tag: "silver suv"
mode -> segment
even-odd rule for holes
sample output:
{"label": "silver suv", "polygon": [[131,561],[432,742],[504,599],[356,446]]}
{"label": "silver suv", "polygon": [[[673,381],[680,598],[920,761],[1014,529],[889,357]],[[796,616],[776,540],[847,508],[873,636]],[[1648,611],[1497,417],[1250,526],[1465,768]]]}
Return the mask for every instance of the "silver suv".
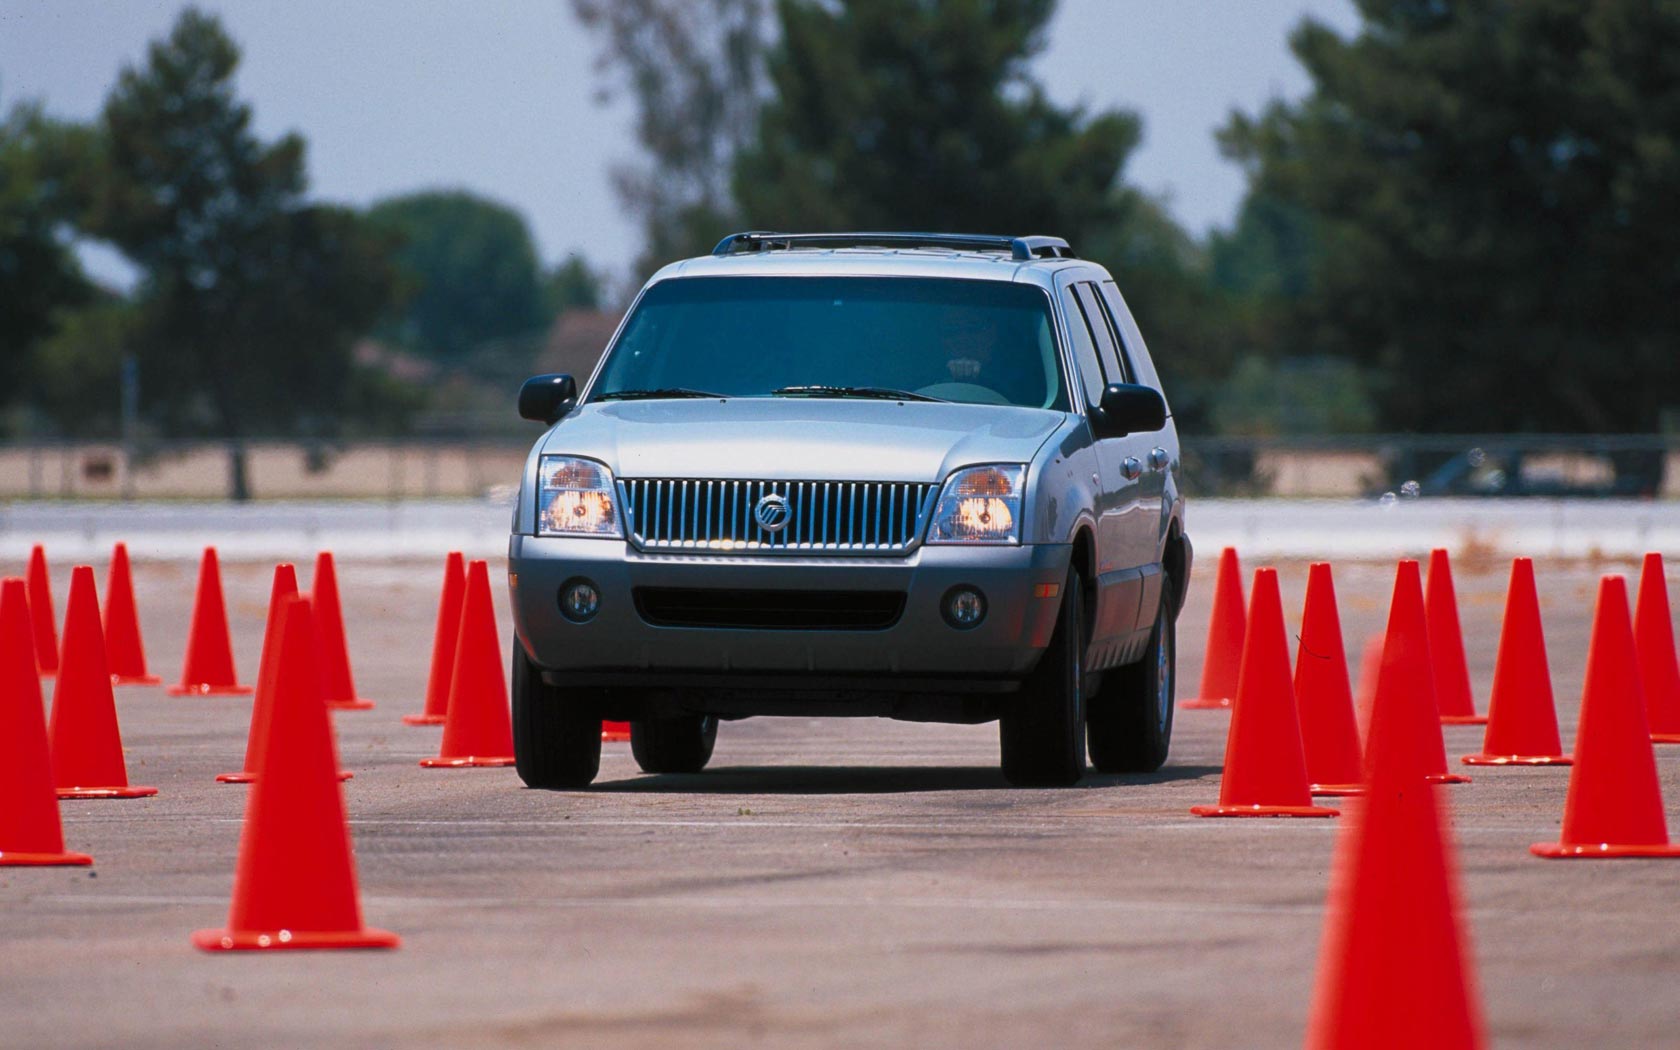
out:
{"label": "silver suv", "polygon": [[1091,765],[1101,772],[1151,772],[1165,761],[1172,727],[1176,621],[1190,568],[1175,430],[1145,343],[1111,276],[1055,238],[888,233],[831,234],[742,233],[725,238],[711,255],[665,266],[641,290],[592,376],[580,387],[566,374],[533,377],[520,392],[520,415],[550,425],[528,456],[513,522],[508,565],[518,643],[512,648],[513,718],[518,773],[531,787],[582,787],[598,774],[602,719],[630,721],[633,757],[649,773],[697,773],[711,757],[719,721],[762,715],[873,716],[952,723],[1000,722],[1002,772],[1015,785],[1070,785]]}

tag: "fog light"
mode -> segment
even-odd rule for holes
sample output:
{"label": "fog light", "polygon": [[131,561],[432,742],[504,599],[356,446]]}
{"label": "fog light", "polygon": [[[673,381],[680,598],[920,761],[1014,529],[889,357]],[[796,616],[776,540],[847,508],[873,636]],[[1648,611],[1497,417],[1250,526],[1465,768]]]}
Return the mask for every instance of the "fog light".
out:
{"label": "fog light", "polygon": [[986,602],[984,597],[977,589],[967,586],[958,586],[947,592],[943,602],[943,614],[948,624],[959,629],[967,629],[978,625],[986,616]]}
{"label": "fog light", "polygon": [[560,608],[566,619],[578,623],[584,622],[594,617],[598,611],[601,597],[595,585],[587,579],[572,579],[563,584],[560,590]]}

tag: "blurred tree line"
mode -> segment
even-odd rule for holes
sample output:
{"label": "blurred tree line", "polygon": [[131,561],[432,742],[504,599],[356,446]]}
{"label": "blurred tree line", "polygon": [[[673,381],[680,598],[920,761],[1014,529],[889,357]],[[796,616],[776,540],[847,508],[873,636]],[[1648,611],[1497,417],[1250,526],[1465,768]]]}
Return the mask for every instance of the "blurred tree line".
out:
{"label": "blurred tree line", "polygon": [[[602,97],[629,100],[641,157],[613,170],[615,186],[645,232],[636,279],[667,260],[705,251],[730,229],[904,229],[1057,233],[1114,271],[1147,334],[1186,432],[1249,434],[1371,431],[1656,431],[1680,424],[1680,4],[1670,0],[1357,0],[1362,25],[1348,38],[1308,19],[1289,41],[1314,84],[1307,97],[1230,116],[1220,146],[1249,176],[1249,191],[1231,227],[1194,237],[1126,177],[1126,163],[1147,131],[1135,113],[1056,104],[1034,76],[1056,8],[1055,0],[568,0],[598,44]],[[95,121],[67,123],[24,101],[0,115],[0,430],[109,436],[119,429],[122,377],[137,377],[144,433],[229,437],[238,467],[242,440],[284,433],[323,440],[403,431],[421,411],[497,411],[560,312],[604,306],[601,277],[581,258],[545,269],[521,214],[464,191],[417,191],[356,210],[309,200],[303,139],[259,140],[232,85],[240,51],[214,18],[190,8],[115,85]],[[75,244],[113,245],[140,274],[126,293],[100,287],[82,271]]]}
{"label": "blurred tree line", "polygon": [[[255,437],[293,436],[320,441],[404,432],[420,409],[438,404],[450,375],[467,376],[465,402],[502,405],[508,386],[529,368],[552,318],[565,309],[599,305],[600,280],[579,258],[544,271],[523,215],[465,192],[422,192],[381,202],[364,212],[308,200],[304,140],[295,133],[264,143],[251,131],[252,111],[233,92],[240,51],[215,18],[188,7],[165,38],[149,45],[144,63],[123,70],[96,120],[83,125],[54,120],[32,103],[13,105],[0,123],[0,430],[101,438],[118,434],[125,400],[140,409],[129,423],[144,436],[211,436],[229,442],[231,494],[246,498],[245,441]],[[139,274],[131,293],[103,289],[85,274],[73,246],[78,241],[101,242],[118,250]]]}

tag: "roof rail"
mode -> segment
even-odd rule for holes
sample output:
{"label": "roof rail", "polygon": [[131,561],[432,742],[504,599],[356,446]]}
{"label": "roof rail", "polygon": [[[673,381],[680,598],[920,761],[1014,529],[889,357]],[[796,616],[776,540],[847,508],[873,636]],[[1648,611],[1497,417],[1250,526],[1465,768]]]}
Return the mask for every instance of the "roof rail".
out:
{"label": "roof rail", "polygon": [[1076,257],[1065,239],[1046,236],[1009,237],[1004,235],[888,232],[785,233],[766,231],[749,231],[729,235],[719,242],[711,254],[718,256],[790,249],[798,247],[823,248],[865,247],[940,248],[954,250],[1009,251],[1015,261]]}

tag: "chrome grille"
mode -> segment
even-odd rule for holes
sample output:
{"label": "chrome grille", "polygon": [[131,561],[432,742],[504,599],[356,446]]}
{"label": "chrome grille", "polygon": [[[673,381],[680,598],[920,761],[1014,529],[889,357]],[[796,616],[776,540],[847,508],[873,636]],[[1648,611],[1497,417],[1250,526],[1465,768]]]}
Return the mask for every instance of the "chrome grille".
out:
{"label": "chrome grille", "polygon": [[[632,543],[646,551],[773,552],[895,553],[907,551],[918,542],[937,494],[937,485],[899,482],[784,481],[695,479],[622,479],[617,483]],[[760,500],[773,493],[788,501],[788,524],[778,532],[761,528],[753,513]]]}

